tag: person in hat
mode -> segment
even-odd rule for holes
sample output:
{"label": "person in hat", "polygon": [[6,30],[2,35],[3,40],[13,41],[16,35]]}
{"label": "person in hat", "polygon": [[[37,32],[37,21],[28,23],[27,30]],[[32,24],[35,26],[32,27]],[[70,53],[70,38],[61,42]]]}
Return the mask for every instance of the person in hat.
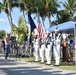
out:
{"label": "person in hat", "polygon": [[39,39],[37,34],[36,33],[34,40],[33,44],[34,42],[34,52],[35,60],[37,63],[39,56]]}
{"label": "person in hat", "polygon": [[44,63],[44,57],[45,53],[44,55],[45,51],[45,40],[44,39],[40,38],[40,45],[39,49],[41,61],[41,65],[42,64]]}
{"label": "person in hat", "polygon": [[54,66],[59,66],[60,64],[60,45],[61,41],[60,37],[59,32],[58,30],[55,30],[54,37],[54,43],[53,48],[54,52],[55,64]]}
{"label": "person in hat", "polygon": [[46,40],[46,51],[45,49],[46,55],[45,53],[46,57],[46,61],[47,60],[46,64],[49,65],[51,64],[51,59],[52,47],[52,38],[49,31],[47,31],[46,34],[47,35]]}

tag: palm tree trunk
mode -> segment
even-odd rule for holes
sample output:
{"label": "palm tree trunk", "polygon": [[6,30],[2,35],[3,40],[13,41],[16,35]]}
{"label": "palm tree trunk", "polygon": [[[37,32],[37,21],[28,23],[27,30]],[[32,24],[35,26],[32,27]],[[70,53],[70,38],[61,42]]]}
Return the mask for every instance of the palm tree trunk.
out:
{"label": "palm tree trunk", "polygon": [[25,19],[25,13],[23,9],[23,15]]}
{"label": "palm tree trunk", "polygon": [[10,11],[10,17],[11,29],[12,33],[14,31],[13,27],[12,16]]}
{"label": "palm tree trunk", "polygon": [[7,13],[7,17],[11,28],[11,34],[12,32],[12,26],[10,18]]}
{"label": "palm tree trunk", "polygon": [[11,33],[13,30],[13,25],[12,18],[10,5],[9,0],[7,0],[8,4],[9,12],[9,16],[11,29]]}
{"label": "palm tree trunk", "polygon": [[8,13],[7,16],[10,26],[11,28],[11,24],[10,19]]}

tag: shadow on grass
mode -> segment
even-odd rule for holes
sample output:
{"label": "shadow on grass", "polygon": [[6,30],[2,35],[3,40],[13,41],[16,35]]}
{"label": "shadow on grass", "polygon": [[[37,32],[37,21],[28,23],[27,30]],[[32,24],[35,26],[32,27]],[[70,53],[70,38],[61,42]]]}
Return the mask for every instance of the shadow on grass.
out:
{"label": "shadow on grass", "polygon": [[[59,68],[64,70],[75,70],[76,71],[76,67],[75,67],[75,64],[72,63],[69,63],[67,62],[67,63],[63,62],[60,63],[60,66],[57,67],[57,68]],[[29,56],[23,56],[21,58],[22,61],[27,61],[27,62],[36,63],[36,64],[45,65],[46,62],[46,60],[45,61],[44,64],[41,64],[40,61],[42,60],[40,58],[38,62],[33,61],[35,60],[34,56],[30,57]],[[49,65],[51,67],[52,66],[52,67],[56,67],[54,65],[55,64],[55,61],[53,59],[51,65]],[[19,55],[20,56],[20,55]],[[48,65],[47,66],[48,66]]]}

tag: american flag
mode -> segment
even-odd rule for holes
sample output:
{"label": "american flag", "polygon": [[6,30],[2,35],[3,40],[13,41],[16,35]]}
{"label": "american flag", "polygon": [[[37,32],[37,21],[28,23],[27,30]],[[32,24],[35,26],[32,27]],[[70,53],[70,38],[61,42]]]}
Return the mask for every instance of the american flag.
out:
{"label": "american flag", "polygon": [[42,27],[42,23],[41,25],[39,14],[38,17],[38,21],[37,25],[38,33],[38,37],[42,39],[45,39],[44,34],[43,28]]}

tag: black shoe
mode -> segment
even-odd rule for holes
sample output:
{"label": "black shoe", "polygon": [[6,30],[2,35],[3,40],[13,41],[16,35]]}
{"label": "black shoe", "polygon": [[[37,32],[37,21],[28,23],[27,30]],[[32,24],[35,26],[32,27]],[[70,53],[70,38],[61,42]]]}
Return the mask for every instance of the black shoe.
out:
{"label": "black shoe", "polygon": [[56,66],[60,66],[58,65],[53,65]]}
{"label": "black shoe", "polygon": [[52,64],[47,64],[47,63],[44,65],[50,65]]}

